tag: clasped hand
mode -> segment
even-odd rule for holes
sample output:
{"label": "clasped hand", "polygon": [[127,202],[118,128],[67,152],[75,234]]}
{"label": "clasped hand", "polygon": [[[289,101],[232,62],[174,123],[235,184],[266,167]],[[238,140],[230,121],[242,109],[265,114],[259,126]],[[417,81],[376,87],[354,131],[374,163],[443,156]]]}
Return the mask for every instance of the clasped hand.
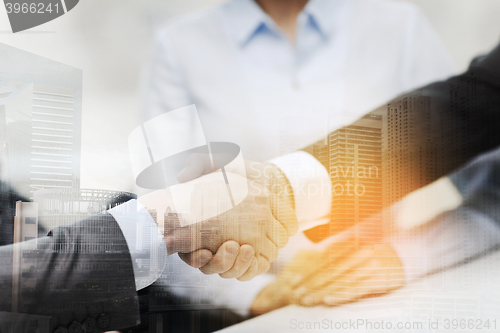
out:
{"label": "clasped hand", "polygon": [[404,283],[404,273],[402,264],[394,248],[389,243],[370,244],[357,242],[355,237],[347,240],[333,244],[323,251],[304,250],[295,257],[279,275],[277,281],[266,287],[258,296],[252,306],[252,313],[257,314],[262,314],[290,304],[295,304],[305,306],[314,306],[318,305],[333,306],[355,301],[364,298],[384,294],[401,287]]}
{"label": "clasped hand", "polygon": [[[173,225],[167,225],[165,231],[165,238],[169,255],[177,252],[183,261],[207,274],[218,274],[224,278],[237,278],[243,282],[268,271],[271,263],[278,257],[279,250],[287,244],[289,238],[297,232],[298,225],[294,210],[293,195],[286,179],[276,166],[254,162],[246,162],[246,174],[240,175],[248,178],[248,195],[240,204],[212,219],[184,227],[180,226],[178,221]],[[193,154],[188,161],[186,167],[178,177],[181,182],[192,180],[210,172],[209,166],[203,164],[202,159]]]}

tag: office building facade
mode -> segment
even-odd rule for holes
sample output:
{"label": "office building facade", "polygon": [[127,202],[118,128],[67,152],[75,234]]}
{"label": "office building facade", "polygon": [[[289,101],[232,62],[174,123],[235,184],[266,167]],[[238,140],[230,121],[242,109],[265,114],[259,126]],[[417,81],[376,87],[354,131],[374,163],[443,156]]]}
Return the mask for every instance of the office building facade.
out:
{"label": "office building facade", "polygon": [[29,131],[23,134],[30,140],[30,162],[26,165],[30,168],[28,185],[24,184],[17,190],[25,196],[33,199],[35,191],[42,189],[67,189],[80,187],[81,126],[82,104],[82,70],[0,43],[0,56],[3,60],[0,64],[0,89],[10,90],[23,88],[24,100],[31,100],[31,111],[27,112],[27,105],[23,105],[26,111],[22,115],[31,118],[31,127]]}

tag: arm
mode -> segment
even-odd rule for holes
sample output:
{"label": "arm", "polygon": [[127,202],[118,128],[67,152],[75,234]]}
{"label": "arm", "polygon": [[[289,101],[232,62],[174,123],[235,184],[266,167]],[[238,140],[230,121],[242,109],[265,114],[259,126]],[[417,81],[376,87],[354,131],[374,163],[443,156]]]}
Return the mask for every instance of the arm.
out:
{"label": "arm", "polygon": [[[16,274],[16,278],[21,280],[21,290],[14,296],[20,299],[19,313],[50,317],[51,330],[60,327],[66,328],[83,326],[90,330],[94,325],[99,332],[135,326],[139,323],[138,302],[136,291],[145,287],[155,281],[164,269],[166,252],[165,242],[156,225],[147,211],[134,199],[105,213],[96,215],[70,225],[54,229],[46,236],[35,240],[0,247],[0,260],[2,264],[0,290],[2,295],[13,295],[13,255],[15,250],[23,255],[22,264],[23,275]],[[222,277],[229,278],[252,279],[256,274],[257,268],[255,264],[253,247],[246,245],[241,246],[235,242],[226,242],[213,254],[207,250],[201,250],[192,254],[189,264],[194,267],[201,267],[205,272],[220,273]],[[0,318],[0,322],[16,320],[21,323],[31,319],[12,314],[12,297],[1,297],[0,302],[0,311],[6,311],[6,315]],[[4,207],[1,211],[3,215],[9,213],[13,210]],[[9,191],[10,197],[18,199],[13,191]],[[137,237],[138,230],[142,234]]]}
{"label": "arm", "polygon": [[[450,175],[451,180],[459,190],[463,199],[459,207],[440,214],[428,222],[417,227],[400,231],[392,235],[387,239],[376,244],[357,244],[354,238],[347,241],[335,243],[322,253],[316,252],[302,252],[289,264],[276,283],[265,288],[254,303],[254,311],[265,312],[292,303],[307,305],[323,304],[328,305],[336,305],[374,294],[382,294],[429,275],[464,264],[500,249],[500,208],[498,204],[500,197],[500,148],[473,160],[465,167]],[[362,234],[362,222],[357,232]]]}
{"label": "arm", "polygon": [[[132,263],[125,239],[118,225],[110,214],[99,214],[67,226],[54,229],[45,237],[30,241],[1,247],[0,252],[2,267],[0,271],[2,295],[12,295],[13,262],[12,257],[15,248],[23,252],[23,263],[31,268],[25,269],[21,278],[23,283],[21,291],[19,312],[44,316],[50,316],[50,325],[51,331],[61,326],[67,328],[74,322],[81,325],[96,325],[96,331],[105,331],[138,325],[139,319],[139,311]],[[11,311],[11,297],[1,297],[0,302],[3,311]]]}
{"label": "arm", "polygon": [[463,198],[463,202],[461,206],[454,210],[443,213],[428,223],[411,230],[401,232],[393,236],[390,241],[403,262],[407,282],[417,279],[423,276],[465,263],[492,252],[500,247],[500,227],[499,223],[500,211],[498,204],[500,197],[499,167],[500,161],[500,150],[497,149],[476,159],[465,167],[452,174],[450,178],[460,192]]}
{"label": "arm", "polygon": [[[320,304],[330,306],[354,301],[360,298],[383,294],[426,276],[467,263],[500,249],[500,208],[498,204],[500,197],[500,150],[498,149],[477,159],[449,177],[460,191],[463,199],[459,207],[440,214],[425,224],[414,228],[401,230],[391,235],[389,239],[372,244],[357,243],[355,238],[335,243],[322,252],[310,251],[303,251],[289,264],[276,282],[266,287],[254,301],[253,312],[266,312],[293,303],[311,306]],[[362,234],[363,222],[356,231]],[[399,207],[390,207],[397,212]],[[394,218],[403,218],[397,214]]]}
{"label": "arm", "polygon": [[[171,247],[168,253],[166,245],[174,235],[168,232],[164,235],[161,235],[159,228],[143,205],[136,200],[131,200],[126,203],[116,207],[108,211],[118,223],[124,235],[131,256],[135,278],[136,290],[142,289],[156,281],[164,270],[166,262],[166,256],[173,254],[178,250]],[[218,274],[224,278],[237,278],[242,281],[249,280],[257,275],[258,268],[257,261],[254,256],[255,252],[252,246],[245,244],[241,246],[236,241],[227,240],[218,247],[213,249],[214,253],[207,249],[203,249],[187,254],[179,253],[180,257],[189,265],[195,268],[199,268],[204,274]],[[184,238],[179,241],[179,246],[191,243],[191,238]]]}
{"label": "arm", "polygon": [[[413,92],[399,97],[362,118],[353,124],[332,132],[327,139],[307,147],[302,151],[314,157],[317,162],[321,163],[331,178],[332,192],[339,179],[339,168],[349,166],[334,158],[325,158],[324,150],[331,149],[333,144],[364,144],[360,142],[348,142],[340,140],[350,131],[357,131],[356,126],[365,127],[370,118],[381,119],[380,134],[382,160],[379,166],[383,168],[385,182],[391,180],[396,186],[384,186],[382,203],[364,210],[363,219],[370,217],[396,202],[411,192],[428,184],[453,171],[477,155],[492,149],[500,144],[500,132],[497,127],[500,121],[500,78],[500,46],[489,54],[473,62],[467,72],[446,81],[435,83]],[[347,229],[356,223],[356,219],[348,216],[343,224],[324,225],[310,232],[310,237],[320,240],[331,234]],[[405,136],[403,118],[405,101],[412,100],[421,104],[413,109],[408,136]],[[295,174],[304,175],[309,163],[289,165]],[[292,178],[286,166],[279,165],[281,160],[289,157],[285,156],[275,161],[289,179]],[[350,213],[332,210],[330,217],[334,223],[338,216]],[[299,179],[299,184],[308,184],[308,179]],[[332,193],[333,200],[344,199]],[[296,195],[295,200],[298,208],[301,204]],[[393,123],[389,128],[388,116]],[[423,162],[420,168],[419,161]]]}

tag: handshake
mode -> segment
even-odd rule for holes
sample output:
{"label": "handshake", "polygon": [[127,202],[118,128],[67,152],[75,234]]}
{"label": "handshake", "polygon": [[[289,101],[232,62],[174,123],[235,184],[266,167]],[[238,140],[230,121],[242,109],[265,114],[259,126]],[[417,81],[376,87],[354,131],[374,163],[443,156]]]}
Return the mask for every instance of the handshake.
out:
{"label": "handshake", "polygon": [[[287,244],[289,238],[298,231],[298,224],[294,209],[294,201],[291,187],[283,173],[275,165],[245,161],[244,174],[237,175],[245,177],[248,184],[248,194],[243,201],[234,207],[213,218],[182,227],[178,219],[165,225],[164,236],[169,255],[177,252],[182,260],[206,274],[218,274],[224,278],[236,278],[241,281],[247,281],[269,270],[271,262],[277,259],[279,250]],[[193,154],[188,159],[185,167],[176,178],[182,183],[196,179],[212,172],[212,168],[201,155]],[[191,206],[195,206],[203,204],[198,202],[191,202]],[[216,193],[212,202],[217,205]]]}

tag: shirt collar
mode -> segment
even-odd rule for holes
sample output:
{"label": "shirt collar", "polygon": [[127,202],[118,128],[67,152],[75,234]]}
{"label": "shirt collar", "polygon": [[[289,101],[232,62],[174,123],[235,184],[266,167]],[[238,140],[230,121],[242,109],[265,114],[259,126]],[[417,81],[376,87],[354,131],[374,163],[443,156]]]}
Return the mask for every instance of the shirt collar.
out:
{"label": "shirt collar", "polygon": [[324,38],[328,38],[332,36],[334,32],[336,26],[336,22],[339,16],[340,10],[345,0],[309,0],[309,1],[303,11],[303,13],[307,15],[310,23],[312,27],[316,29]]}
{"label": "shirt collar", "polygon": [[250,41],[257,33],[266,27],[266,23],[269,24],[270,18],[253,0],[231,0],[224,4],[224,18],[227,22],[227,29],[232,36],[239,45],[243,45]]}
{"label": "shirt collar", "polygon": [[[273,20],[252,0],[231,0],[224,4],[224,18],[227,22],[228,31],[239,45],[244,45],[250,42],[256,36],[260,33],[266,31],[277,32],[277,27]],[[335,20],[340,6],[345,0],[310,0],[300,15],[306,15],[308,20],[308,24],[320,33],[322,37],[327,38],[333,33]]]}

